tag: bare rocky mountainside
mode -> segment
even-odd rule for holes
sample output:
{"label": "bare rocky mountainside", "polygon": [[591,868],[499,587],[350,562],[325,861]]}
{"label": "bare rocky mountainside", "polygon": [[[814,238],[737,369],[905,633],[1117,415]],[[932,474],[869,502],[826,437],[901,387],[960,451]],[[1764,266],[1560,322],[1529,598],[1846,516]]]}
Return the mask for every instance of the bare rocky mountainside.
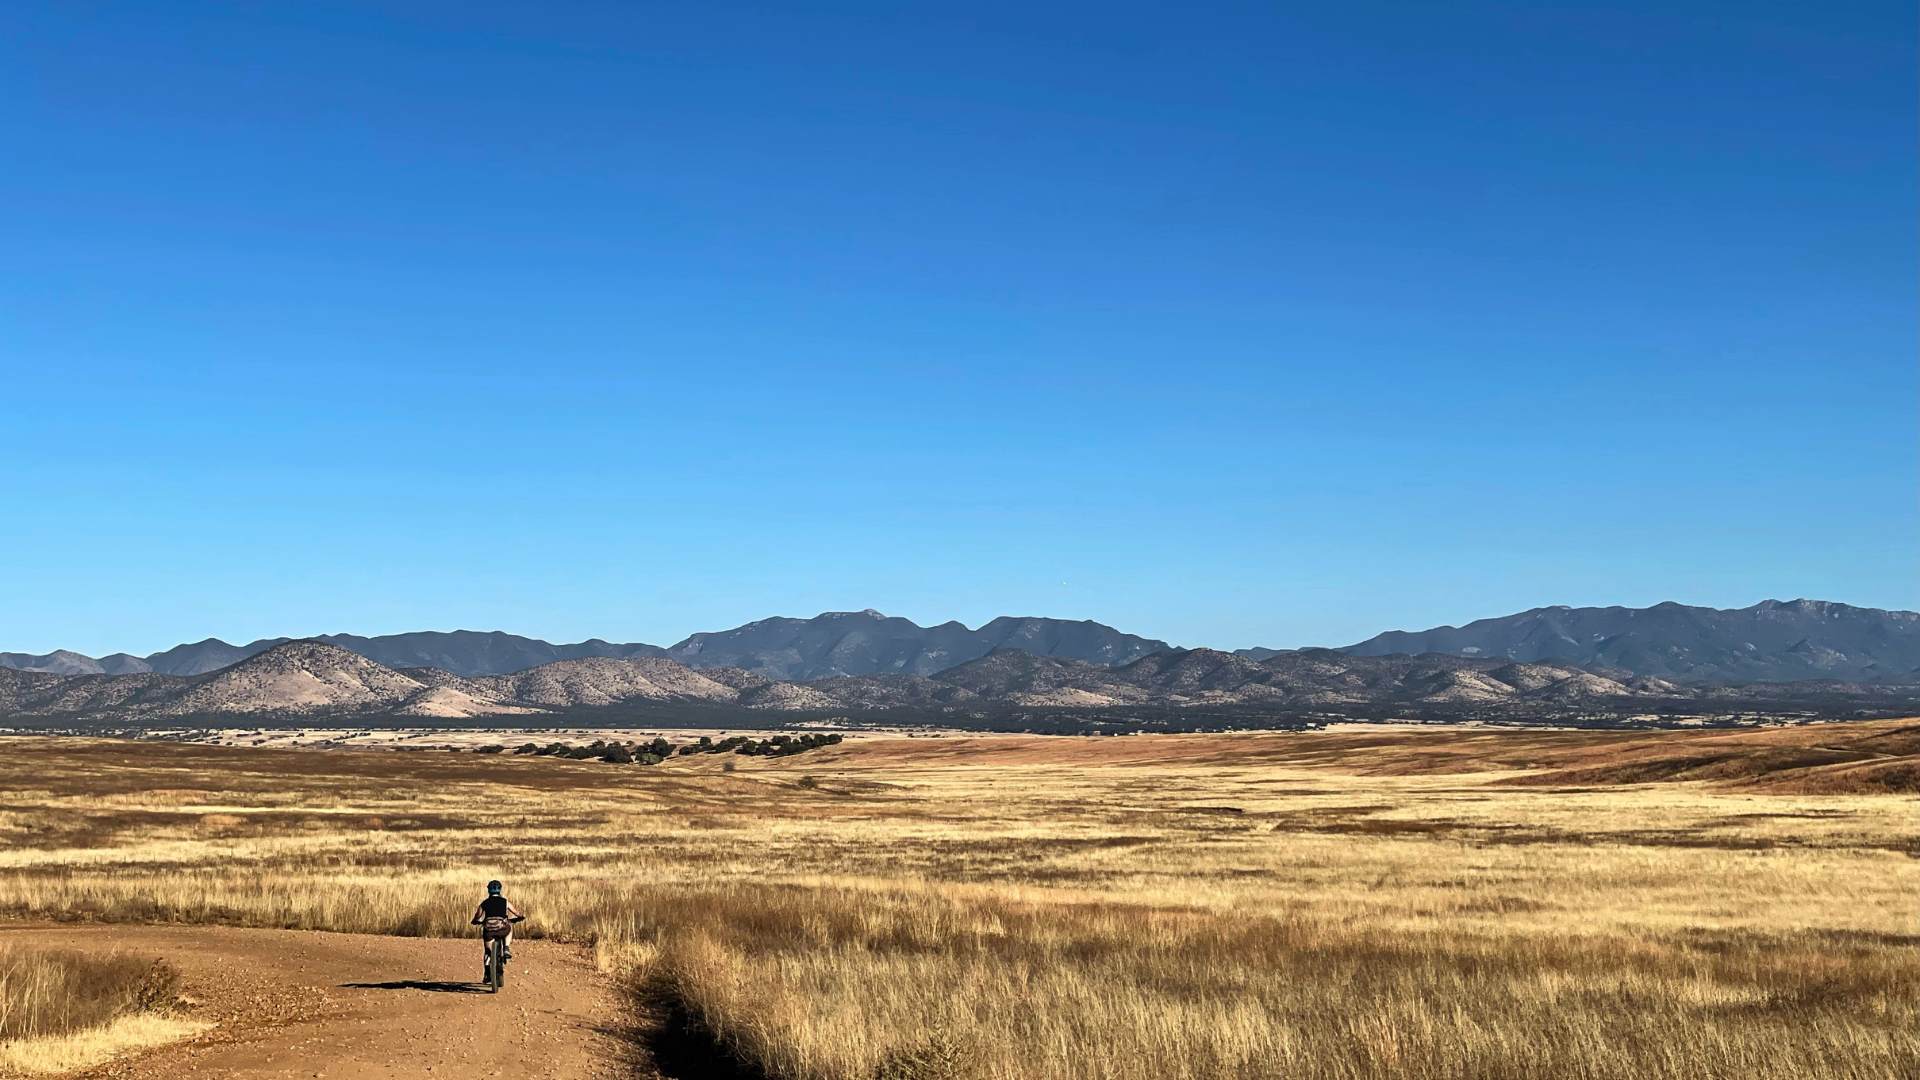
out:
{"label": "bare rocky mountainside", "polygon": [[[1208,712],[1279,716],[1315,713],[1430,715],[1507,714],[1563,715],[1569,710],[1636,712],[1692,703],[1712,711],[1783,700],[1777,687],[1758,697],[1739,689],[1687,687],[1656,678],[1563,665],[1441,655],[1364,657],[1327,649],[1283,652],[1262,660],[1206,649],[1158,651],[1112,667],[1004,648],[934,674],[841,675],[808,682],[777,680],[736,667],[696,669],[664,657],[596,657],[562,660],[503,675],[466,676],[423,666],[396,670],[319,639],[281,643],[217,671],[191,676],[152,673],[79,675],[0,669],[0,722],[31,726],[64,722],[150,726],[295,719],[446,720],[498,717],[528,722],[585,716],[613,720],[672,715],[717,718],[716,710],[816,716],[886,716],[901,722],[988,718],[1016,713],[1089,711]],[[1851,706],[1913,701],[1911,690],[1817,682],[1792,693]]]}

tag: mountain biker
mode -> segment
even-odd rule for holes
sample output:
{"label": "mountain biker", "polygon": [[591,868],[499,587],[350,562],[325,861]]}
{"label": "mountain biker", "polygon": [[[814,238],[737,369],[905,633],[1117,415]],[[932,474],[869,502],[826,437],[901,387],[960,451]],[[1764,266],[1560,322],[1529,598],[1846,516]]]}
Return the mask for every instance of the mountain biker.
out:
{"label": "mountain biker", "polygon": [[475,910],[469,925],[484,925],[492,920],[504,920],[504,932],[499,934],[483,933],[483,954],[488,937],[497,936],[503,938],[503,959],[510,959],[513,924],[525,916],[505,898],[501,881],[492,880],[487,883],[487,896]]}

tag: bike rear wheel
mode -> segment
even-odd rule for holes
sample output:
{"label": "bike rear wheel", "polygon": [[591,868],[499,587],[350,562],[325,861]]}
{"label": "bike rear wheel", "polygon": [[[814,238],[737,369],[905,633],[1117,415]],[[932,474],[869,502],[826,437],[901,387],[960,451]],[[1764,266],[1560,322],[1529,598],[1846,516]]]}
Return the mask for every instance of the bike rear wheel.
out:
{"label": "bike rear wheel", "polygon": [[504,972],[505,962],[503,957],[504,943],[502,939],[490,939],[486,946],[486,980],[489,986],[489,991],[497,993],[504,984]]}

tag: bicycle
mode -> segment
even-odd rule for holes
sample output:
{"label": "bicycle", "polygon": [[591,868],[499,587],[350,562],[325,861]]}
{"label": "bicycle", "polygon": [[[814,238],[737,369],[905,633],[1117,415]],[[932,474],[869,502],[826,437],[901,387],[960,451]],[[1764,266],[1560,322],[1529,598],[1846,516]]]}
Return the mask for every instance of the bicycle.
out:
{"label": "bicycle", "polygon": [[497,993],[505,984],[505,970],[508,960],[506,940],[513,924],[522,921],[524,917],[509,918],[503,917],[490,917],[481,922],[484,945],[483,984],[489,987],[489,993]]}

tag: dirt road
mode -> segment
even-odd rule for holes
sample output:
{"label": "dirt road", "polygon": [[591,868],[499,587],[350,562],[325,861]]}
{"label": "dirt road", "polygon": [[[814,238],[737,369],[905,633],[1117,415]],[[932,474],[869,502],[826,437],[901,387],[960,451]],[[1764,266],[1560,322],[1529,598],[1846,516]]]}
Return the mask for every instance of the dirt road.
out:
{"label": "dirt road", "polygon": [[517,943],[506,989],[494,996],[478,986],[481,964],[478,940],[442,940],[217,927],[90,925],[0,928],[0,940],[89,950],[111,950],[164,957],[181,971],[194,1016],[218,1024],[200,1036],[92,1070],[84,1076],[148,1080],[177,1077],[429,1080],[488,1078],[658,1077],[645,1055],[617,1029],[626,1013],[583,949],[542,941]]}

